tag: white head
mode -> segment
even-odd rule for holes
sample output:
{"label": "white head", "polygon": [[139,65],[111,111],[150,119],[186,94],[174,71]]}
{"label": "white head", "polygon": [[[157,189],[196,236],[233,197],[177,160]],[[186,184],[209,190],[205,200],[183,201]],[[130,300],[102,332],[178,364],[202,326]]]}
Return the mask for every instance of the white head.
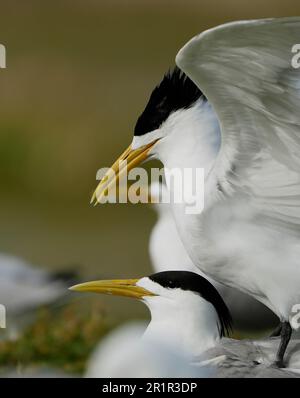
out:
{"label": "white head", "polygon": [[108,176],[101,181],[93,197],[96,201],[100,201],[101,197],[109,184],[115,182],[122,171],[122,165],[126,159],[128,171],[143,162],[152,158],[160,159],[166,168],[203,168],[206,175],[208,173],[216,157],[220,147],[221,137],[219,124],[216,114],[201,91],[187,76],[177,68],[166,74],[160,84],[154,89],[144,110],[138,119],[134,131],[134,135],[132,143],[113,165],[111,169],[114,171],[114,175]]}
{"label": "white head", "polygon": [[215,344],[231,327],[231,318],[228,308],[214,286],[200,275],[186,271],[164,271],[140,279],[99,281],[89,282],[74,286],[71,290],[85,291],[119,295],[137,298],[143,301],[149,309],[151,314],[151,320],[144,335],[145,339],[164,341],[168,344],[179,347],[181,351],[190,356],[198,355]]}

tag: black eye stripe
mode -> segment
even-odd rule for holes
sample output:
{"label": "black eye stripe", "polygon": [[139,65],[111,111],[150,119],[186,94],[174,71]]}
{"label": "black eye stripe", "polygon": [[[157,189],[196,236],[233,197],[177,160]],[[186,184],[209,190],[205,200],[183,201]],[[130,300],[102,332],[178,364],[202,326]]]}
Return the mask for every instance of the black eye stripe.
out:
{"label": "black eye stripe", "polygon": [[195,273],[187,271],[164,271],[149,276],[149,279],[165,288],[174,289],[178,288],[198,294],[214,306],[219,317],[220,325],[220,335],[223,336],[231,330],[232,321],[230,313],[224,301],[214,286],[205,278]]}
{"label": "black eye stripe", "polygon": [[146,106],[145,109],[138,119],[134,131],[134,136],[140,136],[154,130],[159,128],[161,125],[174,111],[187,108],[194,104],[196,100],[203,96],[202,92],[200,90],[179,68],[175,67],[173,71],[169,71],[164,77],[160,84],[154,89]]}

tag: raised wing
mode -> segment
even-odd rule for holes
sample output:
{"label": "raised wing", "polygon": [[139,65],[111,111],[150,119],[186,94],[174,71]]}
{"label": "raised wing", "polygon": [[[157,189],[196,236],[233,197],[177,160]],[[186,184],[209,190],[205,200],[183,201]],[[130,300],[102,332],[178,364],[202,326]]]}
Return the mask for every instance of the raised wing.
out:
{"label": "raised wing", "polygon": [[300,17],[293,18],[270,19],[238,22],[226,24],[204,32],[189,41],[179,52],[176,58],[176,63],[201,89],[215,109],[220,122],[222,134],[222,145],[210,178],[216,178],[225,193],[231,195],[238,193],[246,194],[254,205],[258,207],[271,221],[299,229],[300,219],[300,68],[295,68],[292,64],[294,44],[300,43]]}

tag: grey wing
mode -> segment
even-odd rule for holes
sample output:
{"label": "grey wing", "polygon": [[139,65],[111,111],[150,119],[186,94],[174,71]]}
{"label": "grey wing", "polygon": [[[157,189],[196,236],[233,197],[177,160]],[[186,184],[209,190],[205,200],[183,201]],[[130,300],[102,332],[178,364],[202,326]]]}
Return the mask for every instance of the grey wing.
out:
{"label": "grey wing", "polygon": [[205,352],[198,361],[199,365],[214,368],[214,376],[220,378],[238,378],[249,377],[255,368],[254,358],[256,358],[256,351],[252,344],[242,343],[241,341],[229,339],[222,339],[220,343],[217,346],[210,349]]}
{"label": "grey wing", "polygon": [[238,22],[226,24],[202,33],[188,42],[177,54],[176,61],[179,67],[199,86],[215,109],[221,126],[222,140],[221,148],[210,177],[217,179],[223,191],[230,195],[240,192],[247,194],[253,206],[262,212],[270,223],[287,227],[299,234],[300,214],[300,70],[292,67],[293,47],[300,39],[300,17],[293,18],[270,19]]}
{"label": "grey wing", "polygon": [[300,377],[299,367],[300,347],[300,340],[292,341],[287,353],[288,367],[284,369],[279,369],[272,366],[274,359],[274,355],[279,343],[279,338],[272,339],[267,339],[255,341],[249,340],[242,340],[224,339],[215,347],[205,352],[199,361],[202,366],[209,366],[214,369],[214,376],[220,378],[296,378]]}

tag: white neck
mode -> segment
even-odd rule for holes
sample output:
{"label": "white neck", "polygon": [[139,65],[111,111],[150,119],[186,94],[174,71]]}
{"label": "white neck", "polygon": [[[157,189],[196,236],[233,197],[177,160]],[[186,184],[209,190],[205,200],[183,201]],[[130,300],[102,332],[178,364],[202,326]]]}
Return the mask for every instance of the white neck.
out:
{"label": "white neck", "polygon": [[[217,196],[218,191],[216,188],[217,182],[214,178],[210,178],[210,172],[216,160],[221,144],[221,135],[220,128],[216,114],[210,104],[206,101],[199,99],[191,108],[177,111],[173,113],[161,127],[164,138],[159,141],[155,150],[157,157],[161,160],[164,165],[166,174],[166,182],[172,198],[184,198],[183,202],[188,202],[193,196],[191,190],[195,192],[200,190],[203,195],[205,204],[212,203]],[[167,177],[168,169],[172,173],[178,169],[186,181],[187,175],[191,175],[192,181],[178,187],[171,185]],[[202,189],[198,184],[196,189],[195,178],[199,185],[202,171],[205,184]],[[177,206],[179,214],[182,211],[181,206]],[[185,209],[186,203],[182,203]]]}
{"label": "white neck", "polygon": [[215,160],[220,148],[221,140],[221,133],[217,117],[211,105],[206,101],[199,99],[191,108],[177,111],[171,115],[162,127],[165,132],[165,138],[159,143],[158,150],[158,156],[166,168],[182,168],[186,167],[199,168],[204,168],[206,176],[208,174]]}
{"label": "white neck", "polygon": [[219,340],[218,319],[217,314],[213,306],[197,294],[189,292],[184,292],[177,290],[178,296],[173,298],[157,296],[158,297],[149,297],[145,298],[145,302],[149,308],[151,313],[151,321],[148,326],[144,335],[144,339],[164,341],[165,343],[174,347],[180,352],[191,358],[199,355],[208,349],[216,345]]}

